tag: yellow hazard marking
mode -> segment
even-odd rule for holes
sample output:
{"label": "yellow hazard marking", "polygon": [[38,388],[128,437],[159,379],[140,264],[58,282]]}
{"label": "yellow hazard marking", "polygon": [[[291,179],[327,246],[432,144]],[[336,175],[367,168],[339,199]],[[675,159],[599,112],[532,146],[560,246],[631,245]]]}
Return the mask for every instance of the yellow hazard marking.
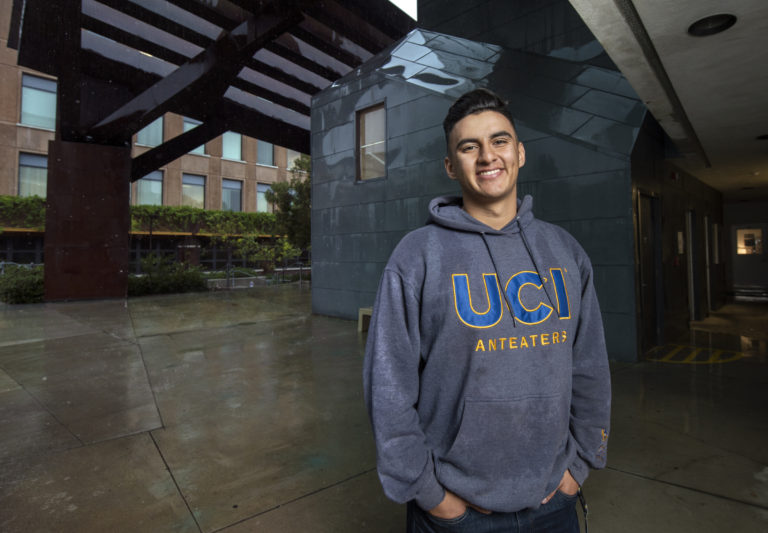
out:
{"label": "yellow hazard marking", "polygon": [[668,344],[654,347],[646,353],[646,360],[665,363],[680,364],[718,364],[732,362],[741,359],[746,355],[743,352],[734,350],[726,350],[715,348],[707,348],[688,345]]}

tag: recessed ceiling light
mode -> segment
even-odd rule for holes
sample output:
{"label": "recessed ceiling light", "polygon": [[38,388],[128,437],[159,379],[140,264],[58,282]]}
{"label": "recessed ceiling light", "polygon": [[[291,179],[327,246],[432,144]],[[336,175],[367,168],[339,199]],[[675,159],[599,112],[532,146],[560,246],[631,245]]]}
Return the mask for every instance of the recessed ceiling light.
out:
{"label": "recessed ceiling light", "polygon": [[768,134],[764,134],[756,137],[757,140],[768,140]]}
{"label": "recessed ceiling light", "polygon": [[737,20],[737,17],[731,14],[717,14],[700,19],[689,26],[688,33],[693,36],[700,37],[712,35],[726,30],[735,24]]}

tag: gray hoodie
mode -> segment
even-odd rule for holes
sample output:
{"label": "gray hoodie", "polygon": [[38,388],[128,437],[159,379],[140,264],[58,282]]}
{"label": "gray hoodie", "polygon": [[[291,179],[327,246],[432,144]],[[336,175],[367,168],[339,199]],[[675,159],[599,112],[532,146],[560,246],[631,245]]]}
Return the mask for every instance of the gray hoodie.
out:
{"label": "gray hoodie", "polygon": [[543,498],[557,487],[566,469],[582,485],[590,468],[605,467],[610,410],[610,380],[601,316],[592,281],[592,269],[588,258],[576,240],[561,228],[533,218],[531,196],[518,203],[517,218],[500,230],[493,230],[462,211],[460,198],[435,198],[430,204],[430,224],[406,235],[393,252],[381,279],[368,335],[363,375],[366,403],[376,439],[378,472],[386,495],[400,503],[413,500],[427,511],[440,503],[446,488],[474,505],[503,513],[538,507]]}

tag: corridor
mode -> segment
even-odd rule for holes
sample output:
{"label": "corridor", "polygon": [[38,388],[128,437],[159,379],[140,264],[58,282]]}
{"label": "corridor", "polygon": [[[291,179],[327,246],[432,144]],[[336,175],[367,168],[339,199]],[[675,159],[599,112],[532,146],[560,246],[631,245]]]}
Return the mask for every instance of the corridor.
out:
{"label": "corridor", "polygon": [[[364,341],[354,322],[312,315],[309,289],[292,285],[239,291],[138,298],[127,300],[11,306],[0,304],[0,529],[3,533],[82,532],[306,532],[335,533],[404,531],[404,507],[385,500],[376,478],[373,442],[362,399],[361,374]],[[589,532],[671,532],[678,533],[755,532],[768,531],[768,304],[729,305],[708,319],[695,324],[691,334],[650,351],[645,362],[612,364],[614,399],[608,469],[593,473],[584,488],[589,505]]]}

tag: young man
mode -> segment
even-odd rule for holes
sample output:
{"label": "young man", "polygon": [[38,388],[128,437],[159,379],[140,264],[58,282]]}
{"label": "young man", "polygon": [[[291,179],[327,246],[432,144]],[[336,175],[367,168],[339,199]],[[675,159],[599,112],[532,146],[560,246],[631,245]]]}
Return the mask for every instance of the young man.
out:
{"label": "young man", "polygon": [[364,389],[377,447],[378,472],[386,494],[395,501],[408,503],[408,530],[416,532],[460,531],[475,532],[511,532],[520,531],[577,532],[576,494],[591,469],[605,466],[610,406],[610,379],[600,312],[593,285],[591,264],[582,248],[565,230],[533,218],[531,198],[517,199],[517,178],[526,156],[504,102],[490,91],[479,89],[463,95],[452,105],[444,122],[447,144],[446,173],[460,184],[463,196],[435,198],[430,204],[430,224],[408,234],[395,249],[383,273],[370,326],[364,366]]}

